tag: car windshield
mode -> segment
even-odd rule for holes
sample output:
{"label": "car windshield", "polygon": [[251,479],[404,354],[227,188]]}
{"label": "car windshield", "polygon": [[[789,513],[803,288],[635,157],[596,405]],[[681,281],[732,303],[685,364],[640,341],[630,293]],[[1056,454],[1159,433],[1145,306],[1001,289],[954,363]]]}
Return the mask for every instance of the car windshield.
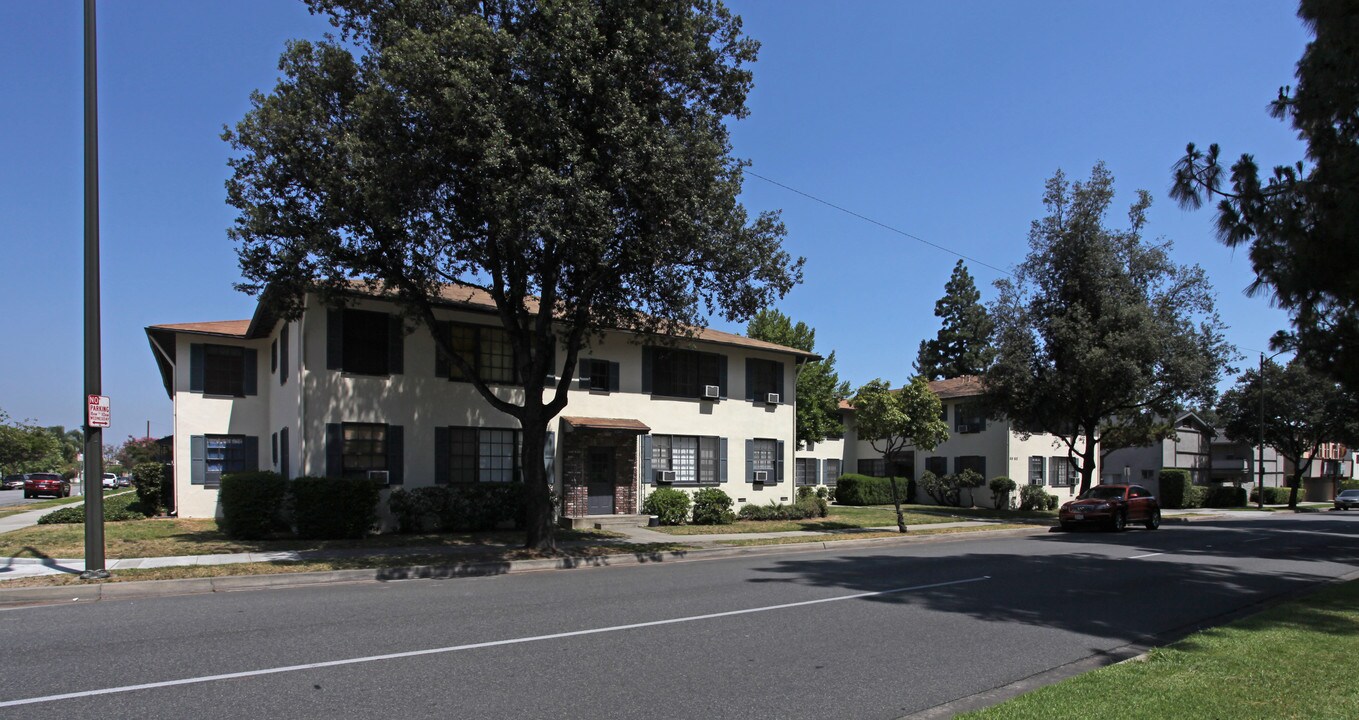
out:
{"label": "car windshield", "polygon": [[1097,486],[1090,489],[1078,496],[1078,499],[1111,499],[1122,498],[1124,495],[1124,488],[1120,487],[1111,487]]}
{"label": "car windshield", "polygon": [[36,480],[56,480],[61,479],[59,475],[52,473],[34,473],[29,475],[29,478]]}
{"label": "car windshield", "polygon": [[1346,490],[1340,493],[1340,497],[1351,498],[1359,497],[1359,490]]}

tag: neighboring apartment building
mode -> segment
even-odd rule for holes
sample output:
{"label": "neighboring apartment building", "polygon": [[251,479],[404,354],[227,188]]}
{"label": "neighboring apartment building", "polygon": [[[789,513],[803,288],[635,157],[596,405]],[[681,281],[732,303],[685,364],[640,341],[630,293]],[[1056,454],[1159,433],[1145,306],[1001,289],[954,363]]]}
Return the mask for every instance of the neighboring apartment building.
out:
{"label": "neighboring apartment building", "polygon": [[[843,436],[827,438],[803,447],[799,446],[795,452],[794,482],[796,487],[824,485],[833,488],[837,483],[838,477],[847,472],[853,472],[853,468],[846,467],[844,463],[845,451],[845,441]],[[852,409],[847,401],[841,401],[839,405],[842,424],[847,424]]]}
{"label": "neighboring apartment building", "polygon": [[[1025,434],[1007,420],[988,419],[979,402],[983,393],[981,377],[965,376],[957,378],[930,382],[929,386],[942,400],[942,418],[949,426],[950,438],[931,451],[909,449],[889,458],[872,448],[871,443],[856,436],[851,412],[846,427],[844,446],[847,472],[878,476],[920,477],[926,470],[941,476],[972,468],[988,480],[1000,476],[1010,477],[1019,485],[1041,485],[1064,501],[1073,498],[1079,490],[1080,477],[1062,439],[1047,433]],[[972,491],[972,501],[979,506],[991,506],[991,493],[983,486]],[[920,488],[915,501],[928,503],[932,500]]]}
{"label": "neighboring apartment building", "polygon": [[[178,512],[183,517],[219,516],[217,486],[223,473],[268,468],[288,477],[368,475],[394,488],[517,481],[520,461],[518,421],[492,408],[439,352],[427,327],[406,328],[388,299],[358,294],[344,307],[329,307],[308,295],[301,318],[283,322],[263,300],[251,320],[158,325],[146,329],[165,387],[174,404],[174,483]],[[671,345],[621,332],[606,332],[601,342],[581,351],[565,412],[551,421],[545,458],[566,518],[637,513],[648,489],[659,484],[680,488],[721,487],[740,504],[790,501],[794,493],[795,367],[815,354],[708,329]],[[448,286],[436,311],[439,327],[504,400],[520,396],[511,349],[488,294],[472,287]]]}
{"label": "neighboring apartment building", "polygon": [[1188,471],[1192,482],[1199,485],[1208,484],[1212,479],[1213,445],[1217,432],[1193,412],[1183,412],[1176,417],[1171,435],[1158,442],[1146,446],[1117,449],[1109,452],[1103,457],[1101,482],[1108,483],[1128,482],[1139,484],[1159,496],[1159,474],[1164,469],[1182,469]]}
{"label": "neighboring apartment building", "polygon": [[1228,438],[1224,429],[1216,428],[1211,448],[1210,481],[1216,483],[1231,483],[1253,488],[1261,479],[1260,468],[1263,468],[1263,484],[1267,487],[1277,487],[1285,485],[1282,458],[1273,447],[1265,446],[1261,463],[1259,445],[1246,442],[1239,442]]}
{"label": "neighboring apartment building", "polygon": [[[1318,450],[1312,457],[1311,462],[1304,472],[1300,498],[1310,502],[1328,502],[1334,499],[1340,481],[1355,478],[1354,454],[1344,443],[1322,443]],[[1285,460],[1285,471],[1291,475],[1293,464]]]}

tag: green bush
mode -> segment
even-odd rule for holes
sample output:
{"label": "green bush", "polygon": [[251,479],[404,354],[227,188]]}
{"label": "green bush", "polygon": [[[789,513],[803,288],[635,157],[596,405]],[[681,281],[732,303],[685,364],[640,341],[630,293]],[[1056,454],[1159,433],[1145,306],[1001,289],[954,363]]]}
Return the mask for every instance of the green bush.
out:
{"label": "green bush", "polygon": [[1048,498],[1056,496],[1050,496],[1041,485],[1026,485],[1020,488],[1019,497],[1019,510],[1034,511],[1046,509],[1048,506]]}
{"label": "green bush", "polygon": [[[893,504],[891,487],[889,479],[853,474],[848,474],[840,477],[835,488],[835,502],[841,505],[864,506]],[[910,482],[897,478],[899,491],[905,489],[908,494],[902,498],[902,502],[910,502]]]}
{"label": "green bush", "polygon": [[[143,507],[133,494],[107,497],[103,501],[103,513],[105,522],[116,522],[145,519],[148,515],[143,511]],[[85,508],[81,506],[59,508],[38,518],[38,524],[83,524],[85,520]]]}
{"label": "green bush", "polygon": [[[1291,488],[1285,487],[1263,487],[1265,502],[1267,504],[1284,504],[1288,503],[1291,491]],[[1250,493],[1249,502],[1257,502],[1258,491],[1253,489]]]}
{"label": "green bush", "polygon": [[994,478],[988,483],[988,487],[992,493],[993,507],[999,509],[1007,509],[1009,506],[1009,496],[1017,487],[1016,482],[1008,477],[1000,476]]}
{"label": "green bush", "polygon": [[831,493],[829,488],[825,486],[818,486],[816,489],[816,497],[825,500],[829,500],[831,497]]}
{"label": "green bush", "polygon": [[828,516],[829,512],[829,503],[823,498],[812,496],[797,502],[796,505],[806,509],[812,513],[809,517],[823,518]]}
{"label": "green bush", "polygon": [[791,505],[771,501],[768,505],[747,504],[740,509],[739,516],[742,520],[763,521],[779,521],[807,519],[817,517],[825,517],[821,514],[823,507],[828,513],[828,506],[824,500],[813,498],[810,500],[800,501]]}
{"label": "green bush", "polygon": [[231,538],[251,540],[267,538],[288,529],[286,510],[287,482],[281,475],[268,471],[229,473],[222,477],[219,492],[222,516],[218,526]]}
{"label": "green bush", "polygon": [[375,527],[378,519],[377,506],[381,490],[378,484],[366,478],[299,477],[290,482],[290,494],[294,522],[298,537],[309,539],[361,538]]}
{"label": "green bush", "polygon": [[809,486],[800,486],[796,488],[796,500],[801,501],[809,497],[815,496],[815,487],[807,485]]}
{"label": "green bush", "polygon": [[1189,485],[1184,488],[1181,508],[1188,509],[1205,507],[1205,503],[1207,492],[1207,488],[1191,485]]}
{"label": "green bush", "polygon": [[1228,485],[1224,486],[1211,486],[1204,488],[1205,494],[1203,501],[1203,506],[1213,508],[1228,508],[1245,506],[1247,501],[1247,494],[1245,488]]}
{"label": "green bush", "polygon": [[1173,509],[1201,506],[1185,504],[1192,493],[1188,488],[1193,488],[1188,471],[1181,469],[1166,469],[1161,471],[1159,478],[1160,495],[1158,499],[1162,507]]}
{"label": "green bush", "polygon": [[170,496],[170,479],[165,471],[165,464],[158,462],[147,462],[137,464],[132,471],[132,482],[140,505],[148,509],[154,514],[159,514],[165,510],[165,498]]}
{"label": "green bush", "polygon": [[1052,511],[1053,510],[1057,510],[1059,505],[1059,498],[1057,495],[1049,494],[1046,497],[1046,510]]}
{"label": "green bush", "polygon": [[[961,492],[960,475],[952,475],[938,476],[931,472],[927,471],[922,474],[920,482],[926,493],[936,504],[955,507],[961,505]],[[970,474],[967,478],[970,483],[974,477],[981,477],[974,472],[969,470],[964,472]]]}
{"label": "green bush", "polygon": [[691,500],[688,493],[674,488],[660,487],[651,492],[643,503],[643,513],[657,516],[661,525],[681,525],[687,518],[690,510]]}
{"label": "green bush", "polygon": [[694,493],[693,500],[693,525],[720,525],[732,523],[735,519],[735,514],[732,509],[733,505],[733,500],[728,494],[718,488],[703,488]]}

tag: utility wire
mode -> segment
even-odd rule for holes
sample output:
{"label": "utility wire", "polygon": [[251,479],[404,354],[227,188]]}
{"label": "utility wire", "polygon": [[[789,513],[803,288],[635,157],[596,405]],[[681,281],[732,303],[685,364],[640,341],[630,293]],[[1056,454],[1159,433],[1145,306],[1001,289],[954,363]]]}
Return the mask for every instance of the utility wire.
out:
{"label": "utility wire", "polygon": [[744,173],[842,212],[890,231],[979,265],[992,269],[1001,274],[1013,276],[1009,271],[963,254],[942,245],[935,243],[859,213],[761,175],[745,168]]}

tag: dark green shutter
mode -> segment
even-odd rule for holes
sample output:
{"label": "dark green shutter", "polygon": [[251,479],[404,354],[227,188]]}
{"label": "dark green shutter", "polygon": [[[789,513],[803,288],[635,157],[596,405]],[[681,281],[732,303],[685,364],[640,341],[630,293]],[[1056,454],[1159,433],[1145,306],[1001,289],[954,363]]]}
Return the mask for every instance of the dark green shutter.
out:
{"label": "dark green shutter", "polygon": [[388,374],[404,374],[404,353],[405,331],[403,320],[400,315],[389,315],[388,320]]}
{"label": "dark green shutter", "polygon": [[204,345],[199,343],[194,343],[190,345],[190,392],[195,392],[200,393],[204,392],[205,361],[204,356]]}
{"label": "dark green shutter", "polygon": [[642,473],[642,484],[653,484],[653,439],[651,435],[645,435],[641,437],[641,456],[639,465]]}
{"label": "dark green shutter", "polygon": [[722,436],[719,440],[719,482],[724,483],[728,482],[728,439]]}
{"label": "dark green shutter", "polygon": [[591,366],[591,360],[582,358],[578,363],[578,389],[585,390],[590,390],[592,382],[590,370]]}
{"label": "dark green shutter", "polygon": [[621,370],[620,363],[616,362],[608,362],[608,386],[610,392],[618,392],[620,389]]}
{"label": "dark green shutter", "polygon": [[401,485],[404,481],[404,430],[402,425],[386,425],[387,468],[389,485]]}
{"label": "dark green shutter", "polygon": [[450,442],[450,429],[446,427],[435,427],[435,457],[434,461],[435,475],[435,483],[441,485],[449,484],[450,479],[450,455],[451,451]]}
{"label": "dark green shutter", "polygon": [[277,466],[279,461],[279,434],[275,432],[271,434],[271,466]]}
{"label": "dark green shutter", "polygon": [[754,371],[755,359],[751,358],[745,358],[745,399],[751,401],[755,401],[754,382]]}
{"label": "dark green shutter", "polygon": [[279,472],[285,480],[290,479],[290,467],[289,444],[288,440],[289,432],[286,426],[279,431],[280,455]]}
{"label": "dark green shutter", "polygon": [[343,371],[343,323],[344,313],[343,309],[330,308],[327,312],[326,336],[327,340],[327,369]]}
{"label": "dark green shutter", "polygon": [[785,442],[781,440],[777,442],[776,453],[777,453],[775,462],[776,468],[776,473],[775,477],[777,481],[782,482],[785,476],[784,463]]}
{"label": "dark green shutter", "polygon": [[205,436],[196,435],[190,437],[190,474],[191,484],[198,485],[206,485],[206,443]]}
{"label": "dark green shutter", "polygon": [[282,327],[280,333],[279,345],[280,371],[280,385],[285,384],[288,378],[289,370],[289,326],[285,323]]}
{"label": "dark green shutter", "polygon": [[719,396],[724,399],[728,397],[728,359],[726,355],[718,355],[717,359],[719,378]]}
{"label": "dark green shutter", "polygon": [[[446,379],[451,378],[451,358],[441,350],[436,341],[435,348],[435,361],[434,372],[436,377]],[[451,323],[444,321],[436,321],[431,333],[436,338],[441,338],[451,342]]]}
{"label": "dark green shutter", "polygon": [[745,482],[750,483],[754,483],[754,464],[753,460],[754,448],[754,440],[748,439],[745,442]]}
{"label": "dark green shutter", "polygon": [[258,364],[258,351],[252,348],[246,348],[243,354],[244,369],[243,376],[243,394],[247,396],[253,396],[257,394],[258,390],[257,378]]}
{"label": "dark green shutter", "polygon": [[550,335],[548,342],[547,353],[547,372],[545,378],[545,384],[549,387],[553,387],[557,384],[556,363],[556,340],[555,335]]}
{"label": "dark green shutter", "polygon": [[278,339],[276,338],[271,342],[270,351],[271,373],[276,372],[278,368]]}
{"label": "dark green shutter", "polygon": [[344,444],[343,425],[339,423],[326,423],[326,477],[343,477],[343,448]]}
{"label": "dark green shutter", "polygon": [[642,346],[642,385],[641,392],[645,394],[649,394],[653,392],[652,370],[653,366],[653,348],[649,346]]}
{"label": "dark green shutter", "polygon": [[257,436],[244,436],[242,445],[244,458],[244,466],[243,470],[247,472],[259,471],[259,444]]}
{"label": "dark green shutter", "polygon": [[785,384],[784,380],[785,364],[781,362],[776,362],[777,369],[776,374],[776,391],[779,395],[781,403],[786,403],[790,401],[785,394]]}

